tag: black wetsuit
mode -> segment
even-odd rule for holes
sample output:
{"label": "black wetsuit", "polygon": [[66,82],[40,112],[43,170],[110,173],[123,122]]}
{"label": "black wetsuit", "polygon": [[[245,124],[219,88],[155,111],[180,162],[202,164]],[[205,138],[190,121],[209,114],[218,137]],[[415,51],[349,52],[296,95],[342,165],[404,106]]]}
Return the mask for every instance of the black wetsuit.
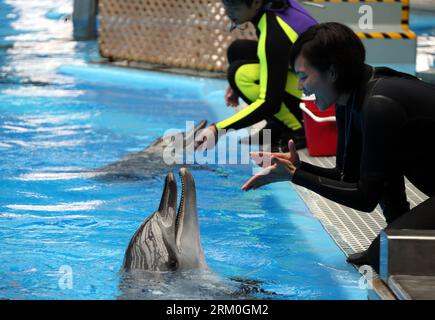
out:
{"label": "black wetsuit", "polygon": [[[295,172],[293,182],[309,189],[333,201],[361,211],[372,212],[379,203],[383,210],[389,228],[435,229],[435,154],[433,150],[435,135],[435,86],[419,80],[415,77],[386,68],[373,68],[367,66],[364,81],[351,95],[346,106],[336,105],[338,136],[336,167],[331,169],[321,168],[303,162]],[[431,199],[410,211],[405,191],[404,176]],[[379,239],[376,239],[369,249],[370,264],[377,270],[379,263]]]}

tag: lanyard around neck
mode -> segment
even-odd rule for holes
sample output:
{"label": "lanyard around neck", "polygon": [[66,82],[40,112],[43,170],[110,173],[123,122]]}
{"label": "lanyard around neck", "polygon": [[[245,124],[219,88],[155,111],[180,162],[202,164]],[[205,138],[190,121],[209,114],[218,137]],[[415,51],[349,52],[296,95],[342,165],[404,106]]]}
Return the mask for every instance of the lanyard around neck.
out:
{"label": "lanyard around neck", "polygon": [[356,92],[354,92],[352,96],[352,102],[350,106],[350,110],[348,115],[346,115],[345,122],[345,143],[343,155],[343,162],[341,174],[341,181],[343,181],[344,177],[345,168],[347,156],[349,140],[352,123],[352,116],[354,108],[355,108]]}

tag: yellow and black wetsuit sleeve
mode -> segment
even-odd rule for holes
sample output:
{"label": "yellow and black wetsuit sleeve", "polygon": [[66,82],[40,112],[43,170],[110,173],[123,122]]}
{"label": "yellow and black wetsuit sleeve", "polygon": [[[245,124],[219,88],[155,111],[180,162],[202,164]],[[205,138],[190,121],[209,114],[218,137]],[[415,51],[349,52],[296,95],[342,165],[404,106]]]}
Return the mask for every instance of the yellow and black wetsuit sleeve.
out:
{"label": "yellow and black wetsuit sleeve", "polygon": [[276,114],[280,111],[282,101],[284,97],[288,74],[290,53],[292,46],[292,41],[296,41],[298,34],[287,25],[285,25],[273,12],[265,12],[258,22],[259,36],[257,52],[260,66],[260,87],[258,99],[239,112],[227,119],[217,123],[217,129],[238,129],[250,126]]}

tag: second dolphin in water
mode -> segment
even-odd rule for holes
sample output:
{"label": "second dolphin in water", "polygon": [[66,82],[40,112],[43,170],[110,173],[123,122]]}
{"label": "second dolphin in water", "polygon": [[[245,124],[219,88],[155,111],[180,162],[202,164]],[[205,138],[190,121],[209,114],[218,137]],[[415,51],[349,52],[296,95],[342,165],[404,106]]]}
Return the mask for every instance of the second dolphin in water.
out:
{"label": "second dolphin in water", "polygon": [[[129,154],[118,161],[114,162],[96,170],[96,176],[100,179],[106,179],[110,180],[115,179],[147,179],[161,176],[163,172],[166,173],[169,169],[183,167],[183,163],[179,164],[175,163],[171,164],[166,164],[164,157],[167,151],[179,147],[184,152],[189,147],[193,148],[194,139],[198,132],[206,127],[208,121],[202,120],[199,124],[187,132],[183,133],[179,133],[179,136],[172,134],[160,137],[142,151]],[[204,166],[193,165],[195,168],[213,170]],[[183,144],[178,146],[177,143]]]}

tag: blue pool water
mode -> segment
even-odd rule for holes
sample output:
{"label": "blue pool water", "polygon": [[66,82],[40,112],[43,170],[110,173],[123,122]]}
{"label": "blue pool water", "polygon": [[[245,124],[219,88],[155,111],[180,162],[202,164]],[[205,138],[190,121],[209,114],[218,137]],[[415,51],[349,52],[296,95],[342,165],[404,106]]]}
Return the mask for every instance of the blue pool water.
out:
{"label": "blue pool water", "polygon": [[[2,158],[0,167],[0,298],[15,299],[115,299],[126,295],[122,288],[120,270],[125,249],[131,237],[143,220],[158,208],[164,176],[144,180],[102,181],[92,178],[92,170],[117,160],[127,154],[144,148],[168,128],[184,129],[184,120],[216,120],[232,111],[221,108],[225,83],[221,81],[99,67],[84,64],[98,57],[96,42],[72,42],[70,23],[63,20],[72,1],[39,1],[32,6],[26,1],[2,1],[0,7],[1,24],[0,147]],[[237,166],[219,166],[216,172],[192,170],[197,186],[199,216],[203,246],[210,271],[189,273],[158,279],[134,282],[129,297],[148,298],[243,298],[292,299],[365,299],[367,291],[358,287],[360,276],[355,269],[344,262],[345,257],[289,185],[284,183],[255,192],[243,193],[239,188],[253,173],[250,165]],[[72,276],[65,286],[65,272]]]}
{"label": "blue pool water", "polygon": [[[206,80],[181,79],[185,86],[169,87],[166,75],[143,73],[142,88],[138,89],[139,80],[128,82],[133,78],[127,71],[113,71],[115,78],[107,82],[88,82],[85,76],[81,77],[80,68],[63,67],[61,71],[67,73],[75,72],[74,85],[68,88],[56,88],[57,95],[53,97],[42,93],[24,97],[21,88],[8,88],[1,96],[0,118],[2,145],[0,216],[1,243],[0,298],[51,298],[84,299],[116,298],[119,294],[119,274],[124,252],[129,240],[142,221],[158,207],[164,177],[135,181],[98,181],[83,174],[120,158],[127,153],[143,149],[166,129],[177,128],[184,119],[196,120],[217,118],[210,103],[198,89],[213,88]],[[275,188],[283,198],[278,202],[278,195],[271,188],[256,192],[242,193],[239,188],[251,173],[250,166],[239,167],[223,167],[220,174],[203,171],[193,171],[197,184],[199,216],[204,250],[209,267],[222,281],[212,281],[205,297],[221,296],[218,284],[233,278],[261,282],[260,287],[268,293],[258,293],[260,297],[287,299],[330,299],[364,298],[367,292],[358,288],[359,274],[344,262],[344,257],[317,221],[287,184]],[[73,289],[63,289],[58,285],[65,265],[73,271]],[[166,292],[161,288],[150,293],[147,298],[178,297],[182,289],[178,286]],[[208,91],[208,95],[222,96],[223,90],[215,83],[216,93]],[[83,68],[86,74],[94,67]],[[194,292],[186,297],[195,297]],[[148,90],[151,80],[154,84]],[[106,71],[106,81],[110,73]]]}
{"label": "blue pool water", "polygon": [[[345,257],[320,224],[311,214],[289,184],[279,183],[254,192],[242,193],[239,187],[253,174],[251,165],[214,166],[215,172],[191,169],[196,180],[199,216],[203,248],[210,271],[168,275],[161,278],[140,279],[131,284],[133,295],[122,291],[120,270],[125,249],[131,237],[143,220],[158,208],[164,176],[141,180],[103,181],[92,178],[93,170],[120,159],[128,153],[141,150],[170,128],[184,129],[184,120],[217,120],[232,113],[222,103],[225,85],[222,81],[95,66],[87,63],[99,57],[96,41],[76,42],[71,40],[71,24],[62,18],[71,12],[72,1],[4,1],[0,2],[0,177],[0,298],[15,299],[115,299],[122,296],[152,299],[175,298],[353,299],[366,299],[367,290],[359,287],[360,274],[345,262]],[[64,283],[65,269],[73,275],[69,286]]]}

